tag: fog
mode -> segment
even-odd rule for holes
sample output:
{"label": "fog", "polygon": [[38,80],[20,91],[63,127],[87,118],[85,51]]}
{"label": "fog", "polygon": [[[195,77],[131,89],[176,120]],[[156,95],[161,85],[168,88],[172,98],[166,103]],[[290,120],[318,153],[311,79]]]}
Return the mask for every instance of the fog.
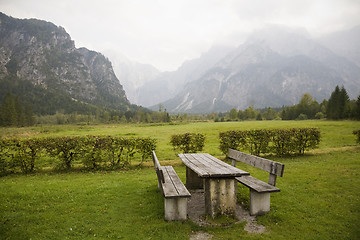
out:
{"label": "fog", "polygon": [[75,42],[77,47],[84,47],[101,52],[112,52],[121,54],[134,61],[151,64],[162,71],[176,70],[184,61],[197,57],[215,44],[224,44],[236,46],[242,43],[251,32],[268,24],[277,24],[306,29],[313,36],[318,36],[322,34],[349,28],[360,24],[360,1],[356,0],[252,0],[122,0],[104,0],[100,1],[78,0],[0,0],[0,11],[13,17],[20,18],[36,18],[52,22],[56,25],[64,27]]}

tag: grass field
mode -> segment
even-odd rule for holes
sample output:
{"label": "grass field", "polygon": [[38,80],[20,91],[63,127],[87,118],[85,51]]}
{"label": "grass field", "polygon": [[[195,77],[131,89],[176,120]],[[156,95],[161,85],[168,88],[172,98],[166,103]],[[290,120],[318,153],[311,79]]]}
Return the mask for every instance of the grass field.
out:
{"label": "grass field", "polygon": [[[185,182],[185,169],[169,144],[170,136],[177,133],[194,132],[206,134],[205,151],[220,158],[225,158],[218,148],[218,132],[228,130],[245,129],[304,127],[318,127],[323,135],[319,148],[308,152],[303,156],[295,156],[280,158],[273,156],[266,157],[285,163],[284,177],[277,180],[277,185],[282,191],[271,195],[271,210],[268,214],[257,218],[258,223],[266,226],[266,233],[260,234],[247,233],[244,229],[244,223],[236,224],[229,227],[199,227],[189,220],[184,222],[164,222],[163,217],[163,199],[157,188],[157,180],[150,161],[143,167],[126,171],[98,172],[84,172],[80,171],[64,172],[42,170],[30,175],[11,175],[0,178],[0,239],[188,239],[191,234],[200,230],[212,234],[215,239],[360,239],[360,146],[356,144],[352,131],[360,128],[360,122],[346,121],[257,121],[257,122],[193,123],[184,124],[146,125],[41,126],[26,128],[0,128],[0,136],[22,136],[26,137],[84,135],[112,135],[150,137],[158,139],[156,152],[160,161],[174,166],[181,179]],[[248,171],[254,176],[266,181],[268,175],[239,163],[238,167]],[[239,186],[239,201],[248,202],[248,190]]]}

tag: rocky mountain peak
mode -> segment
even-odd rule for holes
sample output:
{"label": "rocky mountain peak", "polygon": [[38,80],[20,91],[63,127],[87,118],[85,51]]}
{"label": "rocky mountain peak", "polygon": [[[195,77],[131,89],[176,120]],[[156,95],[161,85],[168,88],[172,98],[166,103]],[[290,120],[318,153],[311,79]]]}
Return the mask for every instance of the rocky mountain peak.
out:
{"label": "rocky mountain peak", "polygon": [[[42,96],[36,96],[30,91],[40,91],[49,98],[47,101],[55,101],[59,98],[71,99],[68,102],[88,104],[96,106],[126,111],[131,107],[123,89],[115,75],[111,65],[110,61],[101,54],[84,48],[76,49],[74,42],[64,28],[55,25],[45,21],[34,19],[16,19],[0,13],[0,80],[2,85],[7,84],[7,89],[0,90],[0,97],[5,95],[7,91],[18,93],[22,91],[17,86],[25,84],[32,87],[25,96],[25,100],[31,102],[36,102]],[[34,106],[35,111],[52,113],[60,109],[67,110],[72,108],[58,103],[50,112],[43,106]]]}

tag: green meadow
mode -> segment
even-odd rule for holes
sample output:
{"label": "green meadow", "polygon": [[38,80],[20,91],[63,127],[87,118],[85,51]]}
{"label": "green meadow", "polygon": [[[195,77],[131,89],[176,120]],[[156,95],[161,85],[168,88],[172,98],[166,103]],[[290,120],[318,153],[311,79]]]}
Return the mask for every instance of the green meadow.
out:
{"label": "green meadow", "polygon": [[[278,157],[270,155],[265,157],[285,164],[284,176],[276,181],[281,192],[271,194],[271,211],[266,215],[257,217],[257,223],[266,226],[266,232],[261,234],[249,233],[244,230],[245,222],[225,226],[213,226],[201,227],[189,220],[182,222],[166,222],[163,218],[164,210],[162,197],[157,188],[157,178],[150,159],[140,168],[135,162],[133,168],[126,170],[90,172],[75,168],[66,172],[43,167],[42,163],[37,163],[37,170],[32,174],[16,174],[0,177],[0,239],[188,239],[194,233],[201,231],[214,235],[212,239],[360,239],[360,145],[356,143],[356,138],[352,131],[360,128],[360,121],[307,121],[254,121],[213,123],[209,122],[161,124],[84,125],[42,126],[23,128],[0,128],[0,137],[32,137],[102,135],[148,137],[157,138],[157,156],[163,165],[172,165],[180,177],[185,183],[185,168],[173,150],[169,142],[171,135],[189,132],[202,133],[206,136],[205,151],[221,159],[226,158],[219,149],[218,135],[220,131],[304,127],[318,127],[322,136],[319,148],[307,152],[301,156]],[[268,174],[238,163],[239,168],[248,171],[257,178],[267,181]],[[238,200],[246,205],[248,201],[248,189],[239,185]]]}

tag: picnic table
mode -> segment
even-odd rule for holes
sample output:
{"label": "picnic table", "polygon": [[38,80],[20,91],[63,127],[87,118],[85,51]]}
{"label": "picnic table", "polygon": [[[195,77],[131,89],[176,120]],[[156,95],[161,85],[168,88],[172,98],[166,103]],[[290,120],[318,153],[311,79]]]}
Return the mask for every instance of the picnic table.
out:
{"label": "picnic table", "polygon": [[180,154],[178,155],[186,166],[186,187],[189,189],[204,189],[205,193],[205,211],[213,218],[221,214],[226,215],[234,215],[236,207],[236,177],[240,177],[245,175],[249,175],[249,173],[228,164],[218,159],[207,153],[196,153],[192,154]]}

